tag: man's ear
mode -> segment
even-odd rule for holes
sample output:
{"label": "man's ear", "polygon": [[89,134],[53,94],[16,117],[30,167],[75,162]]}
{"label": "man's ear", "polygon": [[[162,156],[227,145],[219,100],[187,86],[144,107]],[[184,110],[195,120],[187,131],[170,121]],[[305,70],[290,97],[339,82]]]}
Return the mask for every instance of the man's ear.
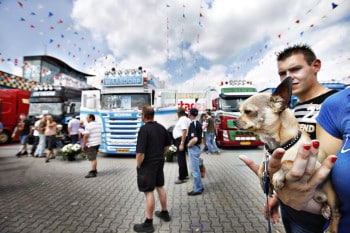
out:
{"label": "man's ear", "polygon": [[292,79],[291,77],[287,77],[281,82],[274,92],[271,97],[271,102],[281,105],[279,107],[280,111],[282,111],[288,107],[290,103],[292,92]]}

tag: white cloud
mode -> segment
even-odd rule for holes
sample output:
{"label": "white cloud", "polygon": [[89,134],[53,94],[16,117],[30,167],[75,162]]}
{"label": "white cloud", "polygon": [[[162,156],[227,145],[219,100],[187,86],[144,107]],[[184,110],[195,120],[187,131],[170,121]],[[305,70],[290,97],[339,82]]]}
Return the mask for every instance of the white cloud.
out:
{"label": "white cloud", "polygon": [[[161,2],[154,0],[146,0],[142,1],[134,0],[126,1],[106,0],[102,1],[94,0],[76,0],[74,4],[72,16],[77,26],[88,29],[94,37],[106,43],[114,56],[119,67],[124,68],[131,68],[141,66],[149,70],[156,76],[180,88],[190,89],[204,87],[209,83],[214,83],[229,78],[254,80],[259,89],[278,84],[279,80],[276,67],[275,52],[279,51],[288,45],[299,43],[306,43],[310,44],[324,64],[319,76],[320,80],[325,80],[336,77],[346,77],[350,74],[348,70],[350,42],[349,19],[343,23],[340,19],[349,18],[350,6],[349,2],[343,2],[335,9],[330,8],[332,1],[281,1],[277,0],[265,1],[225,1],[221,0],[213,1],[208,5],[201,1],[188,1],[184,2],[174,1]],[[194,52],[207,60],[206,68],[201,67],[199,72],[189,71],[185,74],[188,80],[184,82],[175,75],[182,74],[184,67],[189,68],[200,65],[194,61]],[[170,70],[166,67],[168,57],[172,59],[179,59],[183,57],[183,65],[179,64]],[[238,65],[241,69],[232,74],[229,70]],[[250,61],[246,59],[250,57],[255,58]],[[259,64],[252,61],[259,60]],[[183,46],[191,46],[183,49]]]}

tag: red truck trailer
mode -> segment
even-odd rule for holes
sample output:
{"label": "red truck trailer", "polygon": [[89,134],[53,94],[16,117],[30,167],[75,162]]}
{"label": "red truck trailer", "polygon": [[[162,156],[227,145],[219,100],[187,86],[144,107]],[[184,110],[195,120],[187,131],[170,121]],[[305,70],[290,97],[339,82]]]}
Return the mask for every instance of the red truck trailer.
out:
{"label": "red truck trailer", "polygon": [[0,120],[3,125],[3,130],[0,136],[0,144],[8,143],[12,141],[18,141],[18,133],[14,139],[11,138],[12,133],[19,119],[19,116],[21,113],[28,114],[29,107],[29,103],[30,91],[18,89],[0,89]]}

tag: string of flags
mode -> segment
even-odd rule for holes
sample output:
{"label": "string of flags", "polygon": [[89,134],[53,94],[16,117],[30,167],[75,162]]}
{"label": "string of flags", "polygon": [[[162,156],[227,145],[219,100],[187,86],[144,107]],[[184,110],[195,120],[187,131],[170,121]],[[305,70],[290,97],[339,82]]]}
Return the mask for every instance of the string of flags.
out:
{"label": "string of flags", "polygon": [[[279,44],[284,43],[288,46],[290,43],[285,35],[289,33],[291,28],[298,29],[294,31],[299,31],[297,36],[302,37],[316,28],[324,21],[328,18],[329,15],[335,13],[334,11],[340,7],[341,7],[343,2],[332,2],[324,10],[326,14],[318,16],[313,14],[316,8],[325,7],[320,5],[321,0],[318,0],[300,18],[297,18],[288,25],[269,42],[265,44],[261,47],[251,51],[245,52],[239,60],[233,67],[230,67],[233,73],[237,73],[249,63],[258,61],[259,65],[263,65],[264,61],[260,59],[261,55],[266,51],[272,47],[273,43]],[[198,32],[195,39],[193,37],[191,41],[183,41],[184,35],[184,29],[183,24],[186,23],[190,24],[194,22],[187,21],[190,18],[194,20],[193,13],[189,18],[185,11],[186,5],[183,1],[182,8],[182,12],[179,11],[178,17],[182,17],[180,36],[181,39],[179,47],[183,48],[183,44],[191,44],[195,43],[199,44],[201,35],[205,26],[202,19],[205,15],[204,9],[201,0],[200,8],[198,12]],[[175,59],[169,55],[173,52],[169,50],[169,32],[175,29],[170,27],[170,22],[177,19],[167,17],[166,21],[167,25],[167,54],[168,64],[170,64],[169,60]],[[194,54],[193,57],[193,63],[191,63],[195,73],[198,68],[198,55]],[[180,72],[178,76],[181,77],[184,69],[184,62],[181,62],[178,71]],[[312,16],[315,21],[309,24],[306,24]],[[164,6],[167,8],[173,8],[172,4],[168,3]],[[183,55],[181,55],[181,59],[183,59]],[[178,25],[173,26],[178,28]],[[204,34],[203,37],[208,36]],[[350,60],[349,56],[348,60]]]}
{"label": "string of flags", "polygon": [[[74,30],[73,26],[65,22],[64,17],[55,13],[55,11],[48,6],[41,5],[40,3],[34,11],[31,3],[24,1],[13,2],[14,5],[10,5],[11,9],[10,14],[19,12],[23,15],[18,15],[18,21],[21,22],[20,26],[21,26],[20,30],[28,30],[28,33],[38,33],[38,40],[41,40],[41,43],[45,45],[46,49],[52,51],[57,50],[74,61],[76,66],[85,67],[85,69],[93,69],[94,67],[103,66],[105,62],[100,62],[100,58],[102,57],[114,64],[114,58],[104,54],[98,45],[90,44],[92,40],[85,40],[89,35],[82,31]],[[12,57],[2,52],[1,44],[0,47],[0,62],[12,62],[16,66],[22,66],[24,65],[18,61],[22,60],[22,57]],[[14,9],[17,6],[21,10]],[[49,11],[44,9],[49,8]]]}

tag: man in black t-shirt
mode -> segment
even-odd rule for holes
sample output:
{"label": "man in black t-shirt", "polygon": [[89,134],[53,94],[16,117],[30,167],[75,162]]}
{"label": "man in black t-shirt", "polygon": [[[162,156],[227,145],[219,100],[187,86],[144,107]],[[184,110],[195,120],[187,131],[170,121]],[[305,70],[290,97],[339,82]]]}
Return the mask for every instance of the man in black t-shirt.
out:
{"label": "man in black t-shirt", "polygon": [[13,139],[18,131],[19,133],[19,137],[21,146],[19,152],[15,155],[18,157],[22,156],[23,155],[28,155],[27,148],[27,140],[28,136],[31,132],[30,121],[27,119],[26,114],[22,113],[21,115],[20,113],[20,118],[15,129],[14,130],[12,136]]}
{"label": "man in black t-shirt", "polygon": [[154,189],[156,189],[158,194],[161,206],[161,211],[156,211],[155,215],[167,222],[171,220],[167,208],[167,195],[164,186],[164,174],[163,170],[164,166],[164,153],[168,150],[171,143],[170,137],[167,130],[160,124],[154,121],[154,109],[149,106],[145,106],[142,111],[142,119],[145,124],[140,129],[138,134],[136,150],[137,174],[137,182],[139,191],[145,193],[146,201],[146,219],[144,223],[134,225],[134,230],[137,232],[154,232],[153,221],[153,213],[155,204]]}

